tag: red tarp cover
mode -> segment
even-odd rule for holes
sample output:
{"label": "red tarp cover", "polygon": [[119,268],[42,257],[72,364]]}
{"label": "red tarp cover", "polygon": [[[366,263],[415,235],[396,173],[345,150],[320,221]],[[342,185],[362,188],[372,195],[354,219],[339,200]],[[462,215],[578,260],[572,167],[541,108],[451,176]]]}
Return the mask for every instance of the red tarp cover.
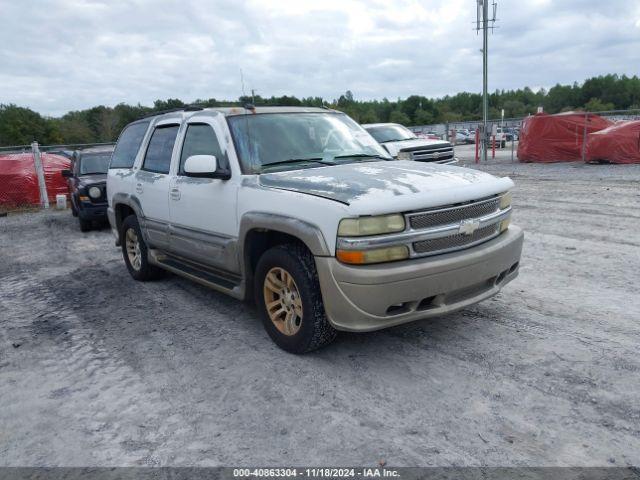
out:
{"label": "red tarp cover", "polygon": [[588,135],[586,154],[586,161],[604,161],[623,164],[628,163],[640,163],[640,121],[629,121],[619,122],[605,129]]}
{"label": "red tarp cover", "polygon": [[581,160],[585,125],[586,123],[587,134],[602,130],[610,126],[612,122],[595,114],[589,114],[586,119],[584,113],[568,112],[552,115],[541,113],[524,119],[522,124],[517,153],[520,162],[550,162],[573,161]]}
{"label": "red tarp cover", "polygon": [[[0,154],[0,204],[23,205],[36,205],[40,203],[39,187],[32,153],[20,153],[16,154]],[[56,194],[68,193],[66,181],[61,175],[61,170],[70,168],[70,160],[65,157],[52,154],[42,153],[41,155],[48,195],[50,202],[54,202]]]}

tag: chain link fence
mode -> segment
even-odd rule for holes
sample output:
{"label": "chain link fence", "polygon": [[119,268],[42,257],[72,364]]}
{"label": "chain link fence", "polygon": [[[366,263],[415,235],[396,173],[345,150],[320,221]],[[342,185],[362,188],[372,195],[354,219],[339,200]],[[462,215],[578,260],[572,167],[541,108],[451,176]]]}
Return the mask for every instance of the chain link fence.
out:
{"label": "chain link fence", "polygon": [[[482,128],[482,120],[464,121],[412,126],[408,128],[418,135],[424,135],[428,134],[435,135],[456,145],[474,143],[479,139],[476,132]],[[527,117],[516,117],[500,119],[492,119],[488,121],[488,131],[490,136],[497,131],[506,141],[505,148],[511,149],[511,160],[514,161],[522,124]],[[596,115],[607,119],[613,122],[640,120],[640,109],[627,109],[625,110],[614,110],[591,112],[585,112],[577,111],[572,113],[584,115],[585,119],[584,126],[580,132],[576,132],[581,136],[582,161],[586,161],[587,127],[589,117]],[[498,148],[502,147],[502,142],[493,144]]]}

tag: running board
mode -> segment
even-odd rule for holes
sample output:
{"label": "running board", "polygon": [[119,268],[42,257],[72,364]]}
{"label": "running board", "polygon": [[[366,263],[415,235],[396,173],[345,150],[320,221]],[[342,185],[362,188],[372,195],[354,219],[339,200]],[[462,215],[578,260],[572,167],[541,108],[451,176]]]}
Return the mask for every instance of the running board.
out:
{"label": "running board", "polygon": [[220,271],[207,266],[165,253],[158,250],[153,249],[149,251],[149,262],[171,272],[189,279],[208,287],[231,295],[237,298],[243,298],[243,283],[240,276],[227,272]]}

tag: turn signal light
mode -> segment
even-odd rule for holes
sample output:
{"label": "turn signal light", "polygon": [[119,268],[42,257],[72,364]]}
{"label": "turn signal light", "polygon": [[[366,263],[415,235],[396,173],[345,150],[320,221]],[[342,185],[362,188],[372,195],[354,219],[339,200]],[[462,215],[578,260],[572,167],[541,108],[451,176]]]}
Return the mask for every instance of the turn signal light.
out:
{"label": "turn signal light", "polygon": [[357,265],[380,263],[407,259],[409,256],[409,249],[405,246],[396,246],[392,247],[369,250],[337,250],[336,255],[337,259],[343,263]]}

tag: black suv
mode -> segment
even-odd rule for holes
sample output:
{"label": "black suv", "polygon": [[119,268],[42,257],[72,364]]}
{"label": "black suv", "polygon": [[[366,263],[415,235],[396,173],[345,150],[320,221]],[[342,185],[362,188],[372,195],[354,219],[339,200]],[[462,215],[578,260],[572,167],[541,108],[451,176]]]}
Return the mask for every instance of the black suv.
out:
{"label": "black suv", "polygon": [[79,220],[80,230],[84,232],[91,229],[94,221],[106,222],[107,218],[106,175],[114,146],[100,146],[75,151],[72,157],[71,170],[62,170],[62,176],[66,178],[69,190],[72,212]]}

